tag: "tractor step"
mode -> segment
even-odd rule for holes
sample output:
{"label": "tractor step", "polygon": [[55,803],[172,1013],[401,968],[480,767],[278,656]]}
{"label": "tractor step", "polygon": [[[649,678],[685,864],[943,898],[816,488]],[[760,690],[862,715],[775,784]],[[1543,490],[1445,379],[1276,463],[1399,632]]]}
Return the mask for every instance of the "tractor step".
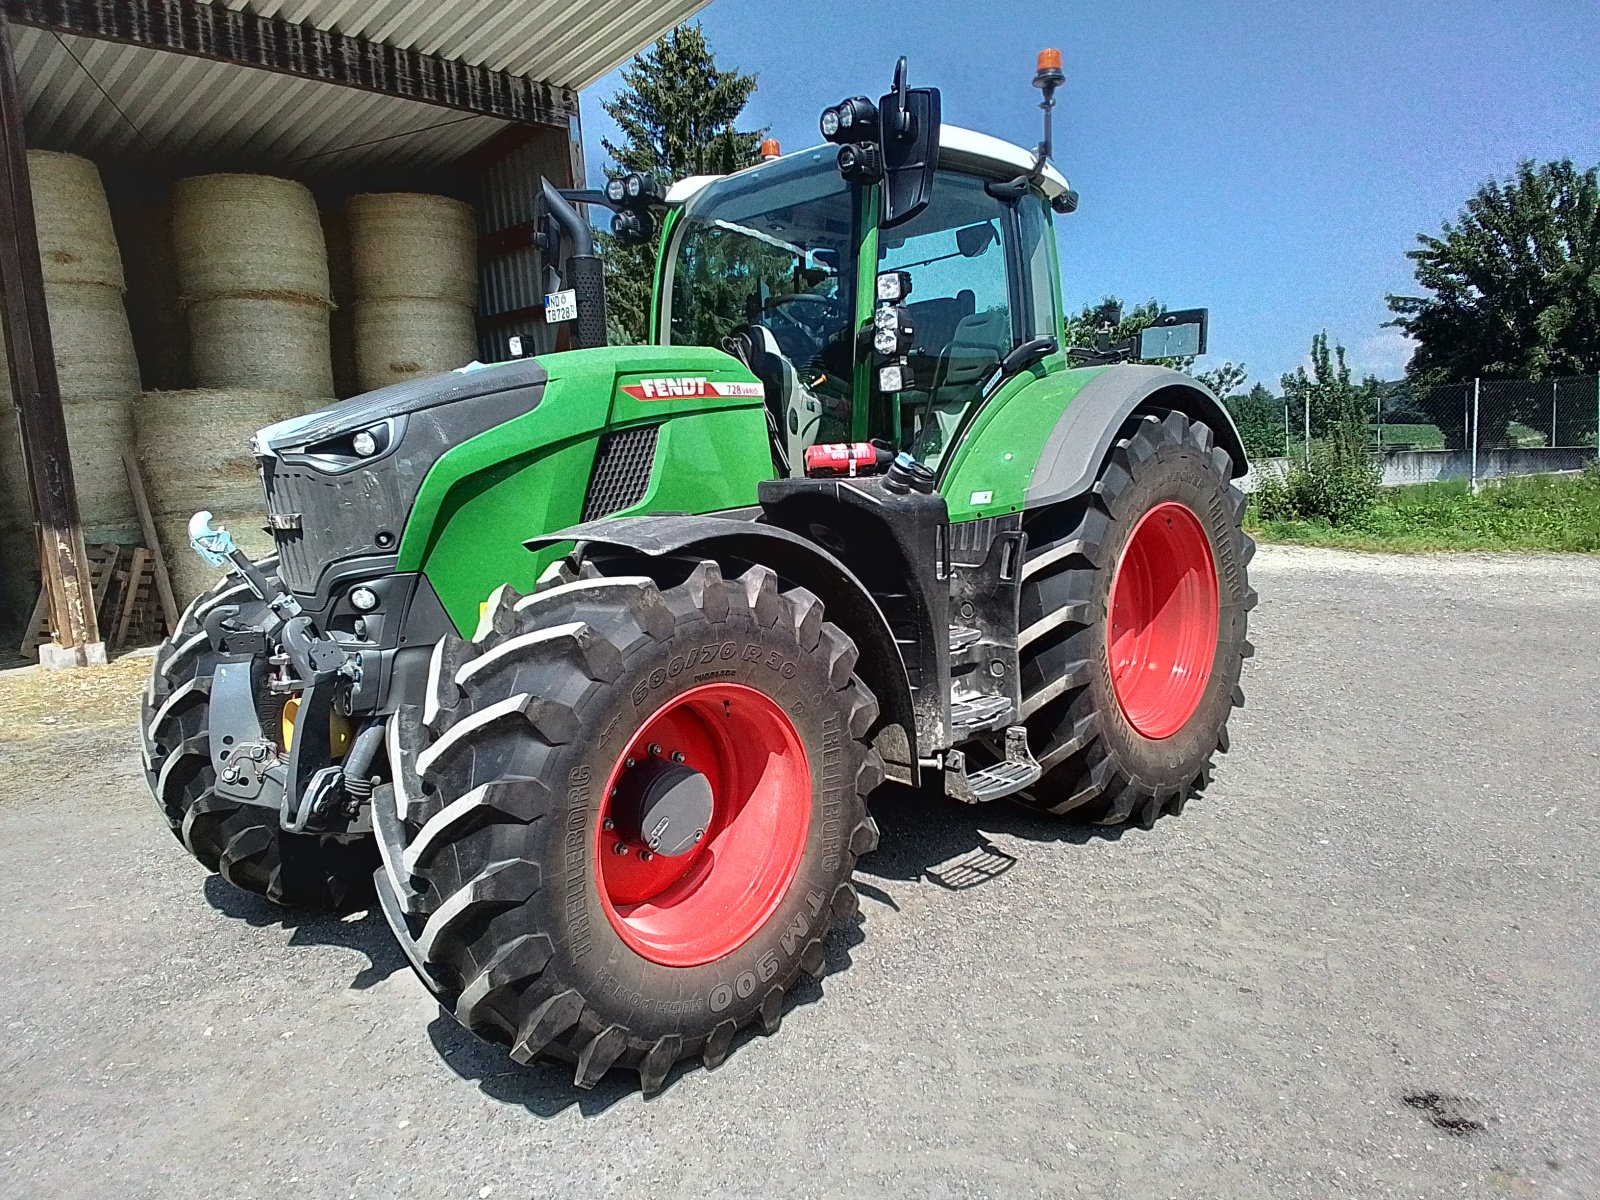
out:
{"label": "tractor step", "polygon": [[967,773],[965,754],[961,751],[950,751],[945,756],[945,792],[952,797],[967,803],[980,803],[994,800],[1019,792],[1041,778],[1042,770],[1028,748],[1026,731],[1023,726],[1016,725],[1006,728],[1005,739],[1006,759]]}
{"label": "tractor step", "polygon": [[949,648],[952,655],[968,648],[977,643],[982,635],[979,629],[962,626],[949,626]]}
{"label": "tractor step", "polygon": [[1009,698],[998,696],[976,696],[978,697],[953,699],[950,708],[950,721],[955,740],[960,741],[979,733],[998,727],[1010,720],[1013,713],[1013,706]]}

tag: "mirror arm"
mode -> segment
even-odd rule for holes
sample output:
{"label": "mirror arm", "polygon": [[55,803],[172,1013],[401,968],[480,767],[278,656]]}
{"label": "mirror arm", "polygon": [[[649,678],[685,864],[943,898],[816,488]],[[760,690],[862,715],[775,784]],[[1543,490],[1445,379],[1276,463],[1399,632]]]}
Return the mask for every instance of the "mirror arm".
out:
{"label": "mirror arm", "polygon": [[982,388],[981,395],[985,399],[992,395],[1004,381],[1036,365],[1046,357],[1058,350],[1059,346],[1056,338],[1049,336],[1040,336],[1029,340],[1014,348],[998,363],[994,373]]}

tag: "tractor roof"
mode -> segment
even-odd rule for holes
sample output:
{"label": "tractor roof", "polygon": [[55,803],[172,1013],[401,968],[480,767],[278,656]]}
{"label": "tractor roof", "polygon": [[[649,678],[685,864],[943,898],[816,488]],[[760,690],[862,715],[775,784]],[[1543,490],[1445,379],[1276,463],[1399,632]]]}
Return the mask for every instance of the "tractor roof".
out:
{"label": "tractor roof", "polygon": [[[940,165],[1003,177],[1030,172],[1035,162],[1034,152],[990,135],[947,124],[940,124]],[[669,204],[682,204],[712,183],[727,176],[721,175],[689,176],[672,184],[664,197]],[[1068,182],[1055,165],[1047,163],[1043,171],[1042,190],[1052,200],[1070,190]],[[765,163],[744,169],[748,171],[760,170]],[[806,152],[815,151],[819,147],[810,147]]]}

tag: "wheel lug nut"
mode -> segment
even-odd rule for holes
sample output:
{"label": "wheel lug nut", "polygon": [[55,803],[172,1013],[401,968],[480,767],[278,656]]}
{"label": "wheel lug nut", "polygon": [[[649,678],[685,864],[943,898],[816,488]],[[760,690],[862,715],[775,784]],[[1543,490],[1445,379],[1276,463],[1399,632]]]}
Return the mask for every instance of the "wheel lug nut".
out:
{"label": "wheel lug nut", "polygon": [[615,828],[615,824],[614,820],[608,817],[603,820],[603,830],[610,831]]}
{"label": "wheel lug nut", "polygon": [[636,759],[631,756],[627,756],[624,763],[626,768],[631,768],[636,765]]}
{"label": "wheel lug nut", "polygon": [[685,761],[685,755],[680,751],[674,751],[671,755],[671,761],[675,763],[680,764]]}
{"label": "wheel lug nut", "polygon": [[640,860],[643,862],[648,862],[654,857],[650,850],[646,849],[640,851]]}
{"label": "wheel lug nut", "polygon": [[694,836],[694,839],[697,843],[703,839],[705,831],[704,829],[699,829]]}
{"label": "wheel lug nut", "polygon": [[659,744],[652,743],[648,747],[648,753],[654,757],[660,755],[662,751]]}
{"label": "wheel lug nut", "polygon": [[620,842],[615,843],[613,849],[615,854],[619,856],[625,856],[630,852],[628,847],[624,842]]}

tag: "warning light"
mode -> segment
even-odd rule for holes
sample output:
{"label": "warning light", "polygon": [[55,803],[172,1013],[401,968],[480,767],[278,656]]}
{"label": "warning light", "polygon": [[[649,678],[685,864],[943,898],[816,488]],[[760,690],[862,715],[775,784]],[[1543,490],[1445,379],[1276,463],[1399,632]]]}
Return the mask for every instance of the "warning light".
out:
{"label": "warning light", "polygon": [[780,143],[775,139],[768,138],[762,141],[759,148],[759,155],[763,161],[777,158],[781,156]]}
{"label": "warning light", "polygon": [[1042,89],[1047,89],[1051,92],[1065,80],[1062,68],[1062,57],[1059,49],[1042,49],[1038,55],[1036,73],[1032,84]]}

